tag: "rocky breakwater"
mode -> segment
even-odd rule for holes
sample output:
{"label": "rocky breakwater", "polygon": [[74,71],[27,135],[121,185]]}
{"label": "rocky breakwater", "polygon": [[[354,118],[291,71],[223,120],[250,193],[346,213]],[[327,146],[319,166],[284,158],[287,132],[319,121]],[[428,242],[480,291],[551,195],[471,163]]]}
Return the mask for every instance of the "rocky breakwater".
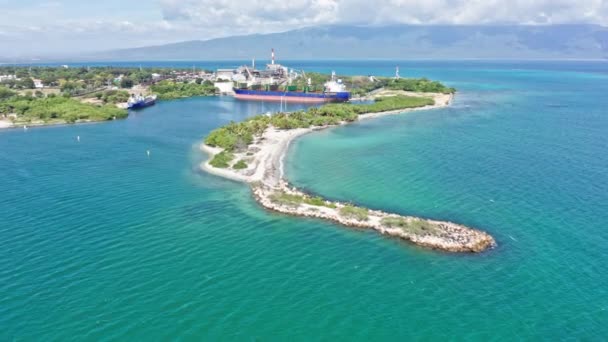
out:
{"label": "rocky breakwater", "polygon": [[371,229],[385,235],[402,239],[424,247],[451,252],[481,252],[496,245],[495,240],[488,233],[450,222],[430,220],[409,216],[403,216],[351,205],[346,203],[328,201],[305,193],[291,186],[286,181],[281,181],[277,187],[271,187],[262,183],[252,183],[252,189],[255,199],[264,207],[273,211],[296,216],[300,216],[330,220],[345,226],[356,228]]}

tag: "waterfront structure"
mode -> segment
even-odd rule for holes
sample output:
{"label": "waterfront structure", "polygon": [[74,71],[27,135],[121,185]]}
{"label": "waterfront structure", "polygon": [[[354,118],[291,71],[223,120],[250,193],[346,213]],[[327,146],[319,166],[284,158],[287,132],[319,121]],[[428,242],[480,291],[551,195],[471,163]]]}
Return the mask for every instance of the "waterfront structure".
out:
{"label": "waterfront structure", "polygon": [[246,100],[292,102],[318,103],[327,102],[344,102],[350,100],[350,93],[340,79],[332,72],[332,79],[318,88],[312,86],[310,78],[305,81],[307,85],[298,89],[298,85],[293,85],[294,81],[305,77],[305,73],[296,71],[280,64],[276,63],[274,49],[271,49],[271,61],[264,70],[256,70],[254,59],[251,66],[244,65],[233,70],[229,69],[219,69],[216,73],[216,80],[230,80],[236,84],[232,90],[236,99]]}

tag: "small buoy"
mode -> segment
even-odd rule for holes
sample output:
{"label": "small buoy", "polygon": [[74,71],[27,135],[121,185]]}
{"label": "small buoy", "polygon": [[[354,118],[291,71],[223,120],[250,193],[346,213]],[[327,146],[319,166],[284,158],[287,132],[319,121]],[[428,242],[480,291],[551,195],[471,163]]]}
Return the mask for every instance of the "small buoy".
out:
{"label": "small buoy", "polygon": [[150,157],[150,150],[147,150],[146,152],[148,157]]}
{"label": "small buoy", "polygon": [[27,130],[28,129],[26,125],[24,125],[23,128],[25,130]]}
{"label": "small buoy", "polygon": [[80,136],[77,136],[77,141],[80,142]]}

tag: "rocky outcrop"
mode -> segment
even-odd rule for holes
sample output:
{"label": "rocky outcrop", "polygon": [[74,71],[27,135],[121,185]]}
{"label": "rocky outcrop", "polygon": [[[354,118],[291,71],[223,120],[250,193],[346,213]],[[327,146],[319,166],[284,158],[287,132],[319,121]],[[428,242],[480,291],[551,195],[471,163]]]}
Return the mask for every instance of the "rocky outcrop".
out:
{"label": "rocky outcrop", "polygon": [[[260,183],[252,185],[252,191],[255,198],[263,207],[273,211],[290,215],[330,220],[345,226],[364,229],[372,229],[385,235],[402,239],[424,247],[451,252],[481,252],[494,247],[496,243],[492,236],[484,232],[451,222],[439,221],[422,219],[409,216],[402,216],[381,211],[362,208],[357,209],[367,212],[367,216],[365,219],[350,217],[341,212],[342,208],[350,205],[345,203],[326,201],[319,205],[308,204],[305,200],[313,197],[290,186],[286,182],[282,181],[277,187],[271,187]],[[392,227],[382,222],[387,218],[403,222],[424,223],[428,230],[416,232],[410,227]],[[274,199],[278,194],[286,194],[294,198],[299,197],[303,199],[301,203],[282,203]]]}

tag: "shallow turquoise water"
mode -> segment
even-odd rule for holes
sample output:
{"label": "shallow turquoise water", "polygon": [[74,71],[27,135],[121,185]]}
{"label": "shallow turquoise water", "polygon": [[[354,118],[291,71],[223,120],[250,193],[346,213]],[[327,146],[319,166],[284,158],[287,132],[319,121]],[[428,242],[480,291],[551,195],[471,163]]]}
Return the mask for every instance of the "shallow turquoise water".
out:
{"label": "shallow turquoise water", "polygon": [[[601,63],[522,63],[428,62],[416,70],[413,62],[405,70],[446,81],[461,90],[452,107],[366,121],[305,136],[295,143],[287,161],[287,174],[294,184],[324,196],[395,212],[456,221],[490,231],[498,240],[499,248],[480,255],[450,255],[426,250],[368,232],[351,230],[322,221],[293,218],[266,212],[253,201],[246,186],[198,172],[197,163],[204,158],[197,150],[197,142],[213,128],[247,116],[276,109],[276,105],[238,102],[228,98],[200,98],[159,103],[124,120],[108,123],[0,132],[0,340],[126,340],[147,339],[300,340],[340,338],[353,340],[436,339],[600,339],[608,334],[608,230],[608,124],[607,109],[608,65]],[[341,73],[390,75],[394,62],[312,62],[311,69],[323,70],[331,63]]]}

